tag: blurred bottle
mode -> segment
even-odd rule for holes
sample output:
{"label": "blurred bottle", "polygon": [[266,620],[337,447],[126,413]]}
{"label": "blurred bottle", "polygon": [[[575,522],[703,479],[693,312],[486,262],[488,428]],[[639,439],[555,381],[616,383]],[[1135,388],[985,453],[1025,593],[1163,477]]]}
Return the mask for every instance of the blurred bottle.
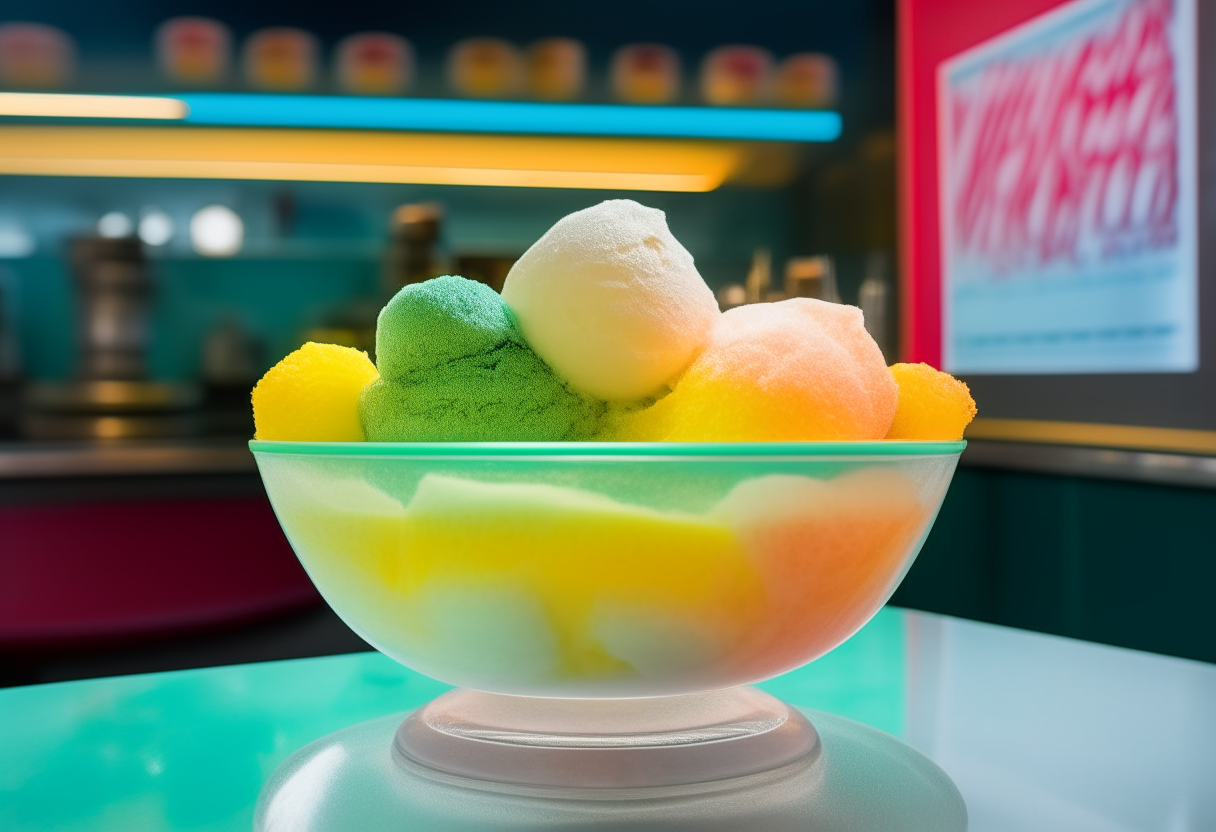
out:
{"label": "blurred bottle", "polygon": [[777,70],[775,87],[777,102],[788,107],[813,108],[827,108],[835,106],[838,100],[839,82],[837,65],[834,59],[827,55],[818,53],[798,53],[783,60]]}
{"label": "blurred bottle", "polygon": [[414,72],[414,52],[411,44],[402,37],[389,33],[371,32],[351,35],[339,42],[336,52],[336,69],[338,86],[346,92],[370,95],[396,95],[405,92],[411,84]]}
{"label": "blurred bottle", "polygon": [[747,303],[747,291],[744,285],[731,283],[733,284],[727,284],[719,288],[716,295],[720,311],[725,312]]}
{"label": "blurred bottle", "polygon": [[771,252],[766,248],[758,248],[754,250],[751,264],[745,280],[745,297],[744,302],[748,304],[768,302],[770,298],[772,281],[771,276]]}
{"label": "blurred bottle", "polygon": [[440,244],[443,215],[442,206],[436,203],[403,204],[393,214],[390,225],[390,240],[382,275],[382,293],[386,301],[403,286],[424,281],[443,274],[445,265],[440,252]]}
{"label": "blurred bottle", "polygon": [[295,231],[298,212],[298,202],[294,191],[284,188],[275,193],[272,202],[272,213],[275,234],[282,239],[290,238]]}
{"label": "blurred bottle", "polygon": [[314,85],[317,75],[318,49],[317,42],[313,35],[301,29],[279,27],[262,29],[249,36],[244,45],[243,63],[246,80],[253,88],[261,90],[287,92],[307,90]]}
{"label": "blurred bottle", "polygon": [[586,74],[586,50],[582,43],[574,39],[558,37],[546,39],[533,43],[527,51],[527,70],[529,90],[533,98],[549,101],[569,101],[578,99],[582,95]]}
{"label": "blurred bottle", "polygon": [[703,61],[701,71],[701,96],[710,105],[725,106],[758,105],[769,99],[773,64],[772,56],[768,51],[754,46],[722,46],[708,53]]}
{"label": "blurred bottle", "polygon": [[224,315],[207,333],[203,342],[200,372],[204,387],[205,421],[205,432],[212,435],[250,436],[253,432],[252,414],[249,404],[250,391],[257,382],[264,367],[263,344],[232,315]]}
{"label": "blurred bottle", "polygon": [[501,291],[507,275],[518,258],[513,256],[476,254],[477,255],[461,255],[456,258],[456,273],[468,279],[477,281],[489,286],[497,292]]}
{"label": "blurred bottle", "polygon": [[515,46],[501,39],[484,37],[464,39],[454,45],[449,54],[447,71],[450,87],[460,96],[472,98],[507,98],[518,95],[523,85],[523,62]]}
{"label": "blurred bottle", "polygon": [[72,38],[60,29],[42,24],[13,22],[0,25],[0,85],[6,88],[23,89],[62,89],[70,83],[75,69],[76,49]]}
{"label": "blurred bottle", "polygon": [[841,302],[837,286],[833,261],[827,256],[789,258],[786,264],[784,284],[785,296],[789,298],[798,297],[814,298],[835,303]]}
{"label": "blurred bottle", "polygon": [[202,17],[178,17],[167,20],[158,27],[155,37],[155,47],[158,64],[163,74],[173,82],[196,86],[219,86],[227,80],[230,68],[232,38],[228,29],[222,22]]}
{"label": "blurred bottle", "polygon": [[891,259],[886,252],[872,252],[867,259],[865,276],[860,286],[858,304],[863,314],[865,327],[880,348],[888,364],[894,363],[897,359],[895,346],[896,340],[894,329],[895,318],[893,309],[894,283],[890,265]]}
{"label": "blurred bottle", "polygon": [[681,79],[680,60],[678,54],[669,47],[657,44],[634,44],[621,47],[613,55],[610,71],[610,83],[614,97],[621,102],[640,104],[665,104],[673,101],[680,95]]}
{"label": "blurred bottle", "polygon": [[70,243],[71,259],[79,303],[78,343],[80,348],[78,376],[89,379],[144,379],[147,375],[147,354],[150,332],[149,318],[153,284],[141,241],[135,236],[77,238]]}
{"label": "blurred bottle", "polygon": [[447,265],[441,253],[442,206],[434,202],[399,205],[390,219],[389,238],[382,265],[379,296],[375,298],[355,298],[328,309],[316,325],[302,331],[302,341],[337,344],[365,351],[374,359],[376,323],[379,311],[402,287],[445,274]]}
{"label": "blurred bottle", "polygon": [[262,348],[260,342],[244,328],[238,319],[230,315],[221,318],[208,332],[203,343],[201,367],[201,377],[208,387],[228,388],[233,387],[243,388],[246,393],[259,378],[262,370]]}

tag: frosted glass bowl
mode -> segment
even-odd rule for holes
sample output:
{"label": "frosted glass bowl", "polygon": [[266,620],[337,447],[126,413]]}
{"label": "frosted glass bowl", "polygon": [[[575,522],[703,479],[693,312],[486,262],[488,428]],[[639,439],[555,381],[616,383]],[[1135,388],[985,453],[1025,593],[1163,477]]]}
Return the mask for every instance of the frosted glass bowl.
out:
{"label": "frosted glass bowl", "polygon": [[307,443],[254,441],[250,445],[280,523],[313,582],[340,617],[372,645],[401,663],[438,680],[478,691],[535,697],[616,698],[667,696],[734,687],[767,679],[814,660],[840,644],[865,624],[890,597],[921,547],[950,482],[964,442],[795,443],[791,444],[452,443]]}

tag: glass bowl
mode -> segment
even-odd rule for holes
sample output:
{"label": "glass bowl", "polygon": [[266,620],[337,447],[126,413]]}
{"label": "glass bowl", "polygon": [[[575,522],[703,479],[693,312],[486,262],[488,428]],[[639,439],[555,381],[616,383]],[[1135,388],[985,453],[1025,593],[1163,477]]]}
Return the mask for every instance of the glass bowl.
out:
{"label": "glass bowl", "polygon": [[864,625],[889,598],[917,554],[947,490],[964,442],[721,444],[531,443],[325,443],[252,441],[251,446],[273,507],[296,553],[325,599],[350,627],[388,656],[433,678],[476,691],[533,697],[628,698],[668,696],[731,688],[776,676],[825,655]]}

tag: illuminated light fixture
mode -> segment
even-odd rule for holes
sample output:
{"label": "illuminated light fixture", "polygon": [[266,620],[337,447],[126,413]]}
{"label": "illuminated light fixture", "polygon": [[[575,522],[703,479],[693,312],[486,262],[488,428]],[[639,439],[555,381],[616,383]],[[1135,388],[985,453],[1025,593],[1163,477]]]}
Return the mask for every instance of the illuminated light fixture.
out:
{"label": "illuminated light fixture", "polygon": [[0,221],[0,258],[5,259],[25,258],[33,254],[36,248],[36,243],[32,234],[22,224]]}
{"label": "illuminated light fixture", "polygon": [[192,246],[196,252],[205,256],[218,257],[228,257],[237,254],[243,245],[244,226],[239,216],[231,209],[222,205],[210,205],[199,210],[192,216],[189,227]]}
{"label": "illuminated light fixture", "polygon": [[138,227],[138,236],[146,245],[157,247],[162,246],[169,242],[174,232],[174,225],[170,216],[164,212],[157,209],[150,209],[145,212],[141,218]]}
{"label": "illuminated light fixture", "polygon": [[174,98],[131,96],[22,93],[21,93],[0,93],[0,116],[174,120],[187,118],[189,107],[182,101]]}
{"label": "illuminated light fixture", "polygon": [[198,125],[262,127],[331,128],[583,136],[650,137],[807,142],[831,142],[841,136],[842,118],[836,111],[784,108],[707,107],[495,101],[219,93],[192,93],[178,96],[189,107],[188,123]]}
{"label": "illuminated light fixture", "polygon": [[0,132],[0,174],[325,181],[703,192],[717,188],[745,166],[750,156],[744,143],[639,139],[572,138],[346,131],[120,127],[49,127],[11,126]]}
{"label": "illuminated light fixture", "polygon": [[131,219],[126,214],[116,211],[112,211],[101,216],[97,224],[97,231],[100,236],[106,238],[122,238],[130,236],[134,230],[134,225]]}

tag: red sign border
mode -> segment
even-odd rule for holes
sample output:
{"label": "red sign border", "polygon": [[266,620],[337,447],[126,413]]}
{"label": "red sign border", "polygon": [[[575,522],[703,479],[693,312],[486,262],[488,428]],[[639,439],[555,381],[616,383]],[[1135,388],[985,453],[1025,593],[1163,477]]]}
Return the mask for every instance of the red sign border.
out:
{"label": "red sign border", "polygon": [[939,206],[937,67],[943,61],[1031,19],[1064,4],[1069,0],[1005,0],[1001,4],[968,0],[897,0],[897,128],[899,143],[899,210],[901,299],[901,352],[903,361],[922,362],[941,368],[942,284]]}

